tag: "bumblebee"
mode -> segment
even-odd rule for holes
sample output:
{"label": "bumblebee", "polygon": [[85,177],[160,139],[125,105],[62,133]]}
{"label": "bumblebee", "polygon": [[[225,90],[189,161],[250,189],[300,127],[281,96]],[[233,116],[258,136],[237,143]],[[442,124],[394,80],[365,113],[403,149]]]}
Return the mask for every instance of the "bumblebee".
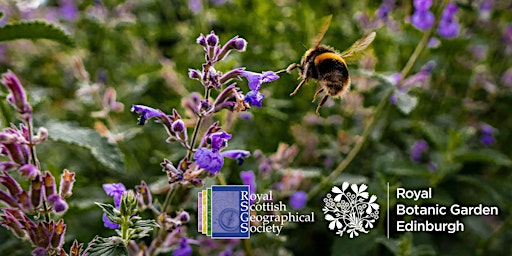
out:
{"label": "bumblebee", "polygon": [[326,101],[329,96],[336,97],[341,97],[347,92],[351,82],[347,65],[345,59],[352,57],[357,53],[367,48],[370,43],[374,40],[376,33],[372,32],[361,38],[354,43],[346,50],[340,53],[328,46],[320,44],[330,24],[332,16],[331,14],[324,25],[313,46],[303,56],[300,64],[294,63],[290,65],[285,69],[277,72],[278,74],[286,72],[288,73],[297,68],[301,71],[299,79],[302,79],[290,96],[295,95],[304,84],[308,83],[309,79],[314,79],[318,81],[320,88],[316,92],[313,99],[314,103],[319,94],[324,93],[324,95],[320,101],[316,109],[316,114],[319,115],[319,110]]}

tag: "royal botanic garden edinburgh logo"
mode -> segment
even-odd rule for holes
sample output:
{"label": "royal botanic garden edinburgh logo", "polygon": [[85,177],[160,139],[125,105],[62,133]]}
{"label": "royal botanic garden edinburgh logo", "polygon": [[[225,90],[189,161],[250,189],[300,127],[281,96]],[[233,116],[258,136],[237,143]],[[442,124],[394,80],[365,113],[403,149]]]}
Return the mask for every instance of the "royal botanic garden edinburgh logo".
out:
{"label": "royal botanic garden edinburgh logo", "polygon": [[377,197],[366,192],[367,185],[363,184],[360,185],[344,182],[341,187],[334,186],[324,199],[324,206],[322,210],[325,216],[325,220],[329,221],[328,228],[340,236],[346,233],[352,238],[357,236],[361,233],[368,233],[375,225],[376,220],[379,218],[379,210],[380,206],[376,203]]}

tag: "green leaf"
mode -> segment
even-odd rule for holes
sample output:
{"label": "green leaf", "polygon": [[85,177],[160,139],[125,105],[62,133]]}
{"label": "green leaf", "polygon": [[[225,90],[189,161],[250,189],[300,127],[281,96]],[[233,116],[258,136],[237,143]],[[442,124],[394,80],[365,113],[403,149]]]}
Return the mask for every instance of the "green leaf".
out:
{"label": "green leaf", "polygon": [[502,166],[511,166],[512,162],[509,157],[498,151],[490,149],[483,148],[481,149],[473,149],[459,150],[454,153],[454,156],[457,161],[468,162],[480,162],[492,164]]}
{"label": "green leaf", "polygon": [[113,170],[118,171],[123,170],[123,159],[124,157],[117,145],[109,143],[107,139],[99,135],[95,130],[88,128],[80,127],[74,124],[66,122],[50,121],[43,125],[49,130],[49,137],[51,140],[63,142],[76,145],[88,149],[97,160],[105,166]]}
{"label": "green leaf", "polygon": [[90,256],[120,256],[129,255],[124,241],[119,237],[113,237],[105,238],[96,236],[89,244],[84,254]]}
{"label": "green leaf", "polygon": [[131,238],[135,239],[142,238],[150,235],[150,232],[152,232],[154,228],[159,227],[155,220],[139,220],[134,223],[133,229],[135,229],[135,235]]}
{"label": "green leaf", "polygon": [[105,212],[108,218],[112,220],[115,216],[116,218],[115,207],[113,205],[100,203],[96,202],[94,203],[99,206]]}
{"label": "green leaf", "polygon": [[410,95],[404,92],[398,91],[400,90],[395,90],[394,95],[395,93],[396,99],[396,104],[395,104],[400,111],[404,114],[407,115],[411,113],[417,105],[418,101],[417,97],[413,96]]}
{"label": "green leaf", "polygon": [[429,139],[438,149],[445,149],[446,147],[446,141],[448,140],[446,132],[439,127],[425,122],[417,122],[416,125]]}
{"label": "green leaf", "polygon": [[14,40],[19,39],[47,39],[51,40],[70,46],[74,46],[75,44],[74,40],[60,28],[53,24],[41,21],[29,21],[25,22],[19,22],[6,25],[0,28],[0,41]]}

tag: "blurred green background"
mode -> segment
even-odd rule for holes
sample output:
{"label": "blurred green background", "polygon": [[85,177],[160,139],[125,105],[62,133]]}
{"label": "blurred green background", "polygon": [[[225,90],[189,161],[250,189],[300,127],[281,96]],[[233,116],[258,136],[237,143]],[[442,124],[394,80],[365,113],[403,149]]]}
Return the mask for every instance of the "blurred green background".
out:
{"label": "blurred green background", "polygon": [[[232,136],[229,147],[261,152],[267,156],[273,155],[280,143],[297,146],[298,153],[281,171],[258,182],[258,191],[267,191],[286,171],[313,174],[304,179],[295,189],[308,191],[337,167],[360,140],[367,124],[372,123],[361,149],[339,177],[328,182],[339,187],[344,180],[367,183],[370,193],[378,195],[382,217],[375,229],[354,239],[339,237],[328,231],[321,212],[322,198],[331,186],[324,186],[308,202],[305,212],[316,211],[316,224],[292,225],[285,228],[285,236],[278,238],[262,234],[251,237],[251,243],[257,255],[312,255],[462,255],[510,255],[512,194],[511,153],[508,147],[512,140],[512,119],[508,118],[512,100],[512,6],[506,1],[495,1],[487,15],[481,7],[485,1],[454,1],[458,6],[459,35],[451,40],[439,37],[434,29],[432,34],[439,42],[423,49],[406,78],[417,74],[429,61],[436,63],[427,78],[404,89],[407,100],[418,101],[407,111],[388,100],[390,84],[372,77],[389,78],[403,69],[425,33],[414,28],[408,20],[414,9],[412,1],[298,1],[289,0],[271,1],[203,0],[71,1],[77,11],[71,19],[62,8],[67,1],[48,0],[36,9],[21,12],[14,3],[2,6],[4,24],[24,20],[42,19],[61,25],[74,40],[77,46],[71,47],[46,40],[1,42],[0,70],[11,69],[22,81],[34,107],[36,126],[51,127],[62,122],[110,136],[111,144],[102,144],[113,154],[110,158],[91,154],[91,148],[72,145],[54,139],[41,145],[38,151],[43,167],[56,175],[66,168],[77,173],[73,197],[67,200],[71,207],[64,216],[67,226],[66,249],[74,239],[87,243],[97,234],[106,237],[114,233],[103,227],[100,210],[93,202],[109,201],[100,185],[109,182],[123,182],[129,189],[144,180],[150,184],[164,184],[168,181],[159,164],[164,157],[177,162],[187,153],[176,143],[165,143],[165,131],[154,122],[138,128],[137,116],[129,111],[132,104],[148,105],[170,113],[174,107],[185,116],[181,103],[192,91],[203,92],[202,84],[187,77],[188,68],[199,69],[204,61],[204,50],[195,43],[196,37],[214,30],[222,44],[237,34],[248,41],[247,50],[242,53],[234,52],[216,68],[224,72],[236,67],[244,67],[254,72],[276,71],[298,62],[321,28],[325,16],[332,14],[333,19],[322,42],[341,51],[368,32],[376,30],[377,36],[370,48],[349,64],[353,85],[350,93],[343,99],[328,100],[317,118],[314,113],[317,103],[311,101],[317,85],[313,80],[293,97],[288,96],[298,83],[296,71],[282,75],[279,80],[263,85],[263,107],[250,109],[251,119],[244,119],[237,113],[222,113],[216,117]],[[501,214],[492,217],[476,216],[462,218],[467,230],[456,234],[438,233],[395,233],[387,240],[384,220],[387,181],[395,187],[417,188],[434,187],[434,198],[421,203],[450,205],[456,202],[468,205],[485,204],[498,206]],[[101,96],[107,86],[117,90],[117,100],[124,104],[124,111],[110,114],[105,119],[90,114],[101,109]],[[258,171],[260,163],[254,156],[240,165],[228,160],[222,171],[229,184],[241,184],[238,172],[246,170]],[[6,255],[27,255],[31,249],[7,232],[0,232],[0,251]],[[184,196],[174,201],[176,209],[183,208],[191,213],[193,221],[188,224],[188,235],[194,239],[202,235],[196,233],[194,198]],[[421,139],[429,144],[421,162],[411,160],[410,149]],[[6,102],[2,101],[2,127],[17,120]],[[483,124],[492,126],[494,143],[482,143]],[[377,16],[377,9],[390,2],[392,7],[387,16]],[[446,2],[435,1],[432,10],[438,15]],[[89,95],[76,92],[95,85],[99,90]],[[239,244],[234,250],[244,254]],[[245,80],[239,86],[247,89]],[[201,249],[193,246],[196,255]]]}

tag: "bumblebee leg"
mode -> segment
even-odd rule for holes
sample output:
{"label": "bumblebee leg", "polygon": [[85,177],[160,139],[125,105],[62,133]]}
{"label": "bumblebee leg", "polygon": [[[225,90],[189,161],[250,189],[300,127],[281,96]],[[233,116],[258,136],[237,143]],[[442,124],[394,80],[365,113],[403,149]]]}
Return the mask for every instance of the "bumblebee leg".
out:
{"label": "bumblebee leg", "polygon": [[315,112],[318,117],[319,115],[319,111],[322,106],[323,106],[327,99],[329,95],[325,94],[327,95],[324,95],[317,107],[316,110],[316,112]]}
{"label": "bumblebee leg", "polygon": [[316,92],[315,94],[312,102],[315,102],[318,94],[319,94],[324,91],[323,87],[320,87]]}
{"label": "bumblebee leg", "polygon": [[277,74],[286,73],[284,72],[288,73],[295,69],[299,67],[299,65],[295,63],[290,64],[286,69],[285,69],[277,71],[276,74]]}
{"label": "bumblebee leg", "polygon": [[291,96],[295,95],[301,87],[305,84],[307,79],[303,79],[295,89],[290,95]]}

